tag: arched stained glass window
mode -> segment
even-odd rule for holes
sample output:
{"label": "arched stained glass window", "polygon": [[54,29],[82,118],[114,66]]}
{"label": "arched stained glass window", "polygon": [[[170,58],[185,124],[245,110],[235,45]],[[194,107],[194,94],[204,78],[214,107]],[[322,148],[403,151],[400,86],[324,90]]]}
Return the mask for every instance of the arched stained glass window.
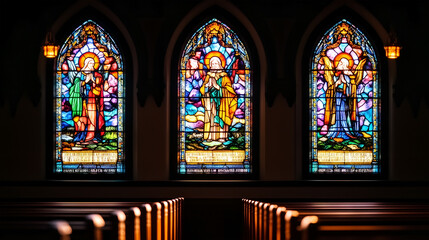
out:
{"label": "arched stained glass window", "polygon": [[218,19],[212,19],[196,31],[189,40],[181,55],[178,78],[178,153],[177,173],[181,175],[190,174],[250,174],[252,170],[251,138],[252,134],[252,74],[249,56],[244,45],[233,31]]}
{"label": "arched stained glass window", "polygon": [[377,59],[373,48],[368,40],[362,32],[347,20],[342,20],[326,32],[315,49],[311,64],[309,92],[310,108],[310,164],[309,169],[310,173],[323,174],[346,174],[350,175],[363,173],[370,174],[380,174],[379,135],[380,107],[380,94]]}
{"label": "arched stained glass window", "polygon": [[55,155],[54,172],[68,174],[113,174],[125,172],[124,159],[124,124],[125,98],[123,63],[121,55],[114,41],[104,29],[89,19],[76,29],[68,38],[63,45],[56,60],[55,100]]}

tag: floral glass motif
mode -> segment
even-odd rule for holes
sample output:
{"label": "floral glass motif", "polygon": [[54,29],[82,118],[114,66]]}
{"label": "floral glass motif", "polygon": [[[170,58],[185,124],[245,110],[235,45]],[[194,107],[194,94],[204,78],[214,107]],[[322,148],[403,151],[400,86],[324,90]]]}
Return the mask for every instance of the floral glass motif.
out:
{"label": "floral glass motif", "polygon": [[124,99],[125,95],[123,65],[122,57],[113,39],[95,22],[88,20],[76,29],[68,38],[63,45],[56,60],[55,104],[56,130],[55,140],[56,144],[54,172],[61,173],[88,174],[112,174],[125,172],[124,161]]}
{"label": "floral glass motif", "polygon": [[380,94],[376,55],[369,41],[359,29],[346,20],[342,20],[325,33],[315,50],[311,65],[309,92],[310,108],[310,173],[345,174],[380,173],[379,162],[380,158],[379,149]]}
{"label": "floral glass motif", "polygon": [[179,68],[178,87],[178,132],[179,136],[178,147],[178,166],[177,170],[179,174],[248,174],[252,172],[251,163],[252,107],[252,93],[251,70],[249,58],[244,46],[237,36],[228,26],[216,19],[212,19],[194,33],[188,42],[182,54]]}

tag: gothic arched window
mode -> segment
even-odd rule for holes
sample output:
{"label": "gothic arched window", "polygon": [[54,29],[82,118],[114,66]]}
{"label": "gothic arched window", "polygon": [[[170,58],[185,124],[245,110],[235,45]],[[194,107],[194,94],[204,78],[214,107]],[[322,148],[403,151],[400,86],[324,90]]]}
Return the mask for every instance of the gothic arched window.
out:
{"label": "gothic arched window", "polygon": [[352,175],[367,174],[376,175],[380,173],[379,135],[380,117],[380,89],[378,63],[373,47],[363,33],[356,27],[345,19],[339,22],[326,32],[314,51],[311,64],[309,88],[310,114],[310,150],[309,173],[314,174],[339,174]]}
{"label": "gothic arched window", "polygon": [[88,20],[76,29],[68,38],[60,49],[56,62],[56,73],[54,89],[55,131],[55,154],[54,173],[59,174],[72,174],[77,175],[90,174],[94,175],[125,174],[124,139],[124,129],[125,97],[123,63],[122,57],[114,41],[107,32],[93,21]]}
{"label": "gothic arched window", "polygon": [[252,86],[252,70],[249,56],[243,43],[229,27],[217,19],[212,19],[196,31],[189,40],[181,55],[178,78],[178,144],[177,175],[204,174],[218,175],[225,174],[243,175],[252,173],[252,107],[253,103]]}

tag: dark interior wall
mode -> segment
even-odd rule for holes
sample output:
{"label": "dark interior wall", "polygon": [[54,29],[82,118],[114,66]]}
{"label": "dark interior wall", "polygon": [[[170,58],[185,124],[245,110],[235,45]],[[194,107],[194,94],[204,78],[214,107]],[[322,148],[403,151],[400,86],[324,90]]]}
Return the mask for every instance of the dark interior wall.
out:
{"label": "dark interior wall", "polygon": [[[426,1],[371,1],[318,1],[312,0],[290,1],[216,1],[207,1],[203,3],[196,1],[79,1],[75,2],[35,1],[23,5],[12,1],[1,13],[1,26],[5,33],[2,38],[4,49],[1,61],[2,71],[0,94],[0,124],[3,128],[0,142],[1,156],[0,180],[4,182],[17,181],[46,181],[46,165],[52,161],[45,145],[50,144],[50,136],[46,136],[49,106],[52,92],[47,83],[53,80],[50,70],[53,60],[47,60],[42,56],[41,49],[47,31],[57,28],[56,40],[60,45],[65,39],[63,34],[67,28],[71,33],[77,26],[73,20],[74,16],[83,17],[93,10],[97,17],[114,29],[126,30],[131,36],[120,43],[137,59],[129,58],[134,65],[127,81],[132,81],[133,95],[132,117],[133,131],[132,141],[134,173],[133,181],[169,181],[169,175],[169,105],[167,96],[170,92],[166,80],[164,65],[169,42],[177,27],[185,19],[197,15],[210,6],[223,7],[232,15],[238,10],[253,26],[261,41],[266,58],[259,61],[267,68],[262,84],[260,115],[263,119],[260,123],[260,179],[267,181],[301,181],[300,166],[301,147],[298,138],[302,131],[297,127],[301,117],[296,115],[304,110],[302,100],[297,96],[299,81],[307,81],[296,77],[298,47],[306,31],[316,16],[334,17],[332,8],[353,10],[354,3],[365,10],[387,31],[395,31],[403,48],[401,57],[397,60],[381,61],[386,73],[381,81],[389,81],[385,90],[386,98],[387,121],[383,123],[389,138],[385,142],[389,148],[383,160],[389,162],[389,181],[429,181],[429,167],[427,149],[429,142],[429,98],[427,92],[429,81],[425,71],[428,48],[421,47],[428,43],[423,33],[427,27],[429,8]],[[379,46],[383,45],[380,34],[372,28],[373,38]],[[375,25],[362,16],[361,22],[367,27]],[[135,44],[134,50],[126,46],[127,40]],[[242,22],[242,16],[236,16],[235,21]],[[379,49],[379,58],[384,58],[382,49]]]}

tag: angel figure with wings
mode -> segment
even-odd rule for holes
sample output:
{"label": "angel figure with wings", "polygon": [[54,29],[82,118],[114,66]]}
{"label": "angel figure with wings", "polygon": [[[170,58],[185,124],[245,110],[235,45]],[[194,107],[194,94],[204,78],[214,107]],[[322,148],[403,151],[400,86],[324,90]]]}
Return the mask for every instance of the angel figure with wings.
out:
{"label": "angel figure with wings", "polygon": [[326,98],[326,103],[323,126],[321,130],[321,134],[337,141],[342,141],[346,139],[353,139],[363,136],[360,130],[359,111],[357,104],[357,88],[363,79],[364,71],[364,66],[368,59],[363,58],[355,62],[350,54],[341,51],[332,61],[329,57],[325,56],[322,57],[319,62],[324,68],[323,73],[324,78],[327,83]]}

